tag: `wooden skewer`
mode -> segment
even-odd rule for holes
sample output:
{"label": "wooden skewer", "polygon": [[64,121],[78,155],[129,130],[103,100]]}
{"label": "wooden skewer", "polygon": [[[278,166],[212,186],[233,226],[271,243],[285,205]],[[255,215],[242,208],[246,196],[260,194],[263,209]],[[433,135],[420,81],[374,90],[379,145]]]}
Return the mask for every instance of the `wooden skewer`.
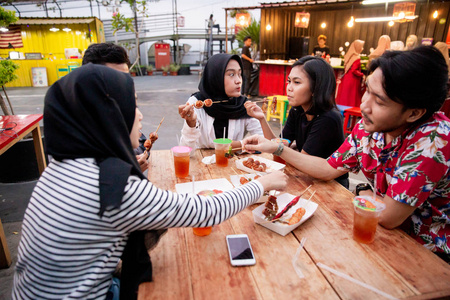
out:
{"label": "wooden skewer", "polygon": [[165,115],[160,122],[155,132],[156,134],[159,129],[165,118]]}

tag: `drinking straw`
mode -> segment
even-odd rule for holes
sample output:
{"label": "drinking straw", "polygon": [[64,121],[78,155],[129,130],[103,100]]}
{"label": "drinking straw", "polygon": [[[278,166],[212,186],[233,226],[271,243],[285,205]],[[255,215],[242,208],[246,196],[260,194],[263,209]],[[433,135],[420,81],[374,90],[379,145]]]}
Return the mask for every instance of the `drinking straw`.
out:
{"label": "drinking straw", "polygon": [[225,136],[226,131],[226,127],[224,127],[223,135],[223,139],[227,138]]}
{"label": "drinking straw", "polygon": [[297,250],[292,260],[292,264],[294,268],[295,271],[299,277],[299,278],[303,278],[305,277],[299,266],[300,264],[297,263],[302,249],[303,249],[307,238],[305,237],[304,236],[300,242],[300,245]]}
{"label": "drinking straw", "polygon": [[176,134],[177,142],[176,144],[179,146],[180,144],[180,140],[178,134]]}
{"label": "drinking straw", "polygon": [[384,292],[358,280],[351,277],[339,271],[333,269],[319,262],[316,265],[321,268],[326,270],[340,277],[350,281],[356,284],[368,289],[385,297],[388,299],[398,299],[391,295]]}

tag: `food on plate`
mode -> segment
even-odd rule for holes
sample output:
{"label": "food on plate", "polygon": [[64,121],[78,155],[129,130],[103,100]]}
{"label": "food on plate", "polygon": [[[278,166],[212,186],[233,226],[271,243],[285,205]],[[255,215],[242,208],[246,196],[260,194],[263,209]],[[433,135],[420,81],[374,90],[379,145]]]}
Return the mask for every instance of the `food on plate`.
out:
{"label": "food on plate", "polygon": [[296,210],[296,211],[289,220],[288,225],[292,225],[297,223],[302,219],[306,212],[305,208],[301,207]]}
{"label": "food on plate", "polygon": [[263,212],[263,214],[266,218],[266,219],[270,221],[276,216],[278,209],[277,198],[274,196],[270,195],[267,202],[265,204],[265,208]]}
{"label": "food on plate", "polygon": [[211,190],[203,190],[197,193],[198,195],[205,196],[214,196],[212,195],[223,193],[223,191],[215,189]]}
{"label": "food on plate", "polygon": [[210,99],[206,99],[205,101],[204,99],[204,105],[207,107],[211,107],[213,103],[214,102]]}
{"label": "food on plate", "polygon": [[240,177],[240,184],[243,185],[250,182],[250,180],[244,177]]}
{"label": "food on plate", "polygon": [[267,167],[265,163],[261,163],[261,162],[252,158],[249,158],[241,163],[248,168],[255,170],[255,171],[264,172],[266,171]]}
{"label": "food on plate", "polygon": [[194,107],[198,109],[202,108],[204,104],[203,101],[199,100],[197,100],[194,105]]}

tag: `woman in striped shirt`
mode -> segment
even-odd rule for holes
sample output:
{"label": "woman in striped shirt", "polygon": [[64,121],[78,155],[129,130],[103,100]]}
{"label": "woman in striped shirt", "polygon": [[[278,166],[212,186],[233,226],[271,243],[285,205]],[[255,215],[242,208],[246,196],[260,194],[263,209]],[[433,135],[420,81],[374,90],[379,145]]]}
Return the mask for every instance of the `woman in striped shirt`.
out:
{"label": "woman in striped shirt", "polygon": [[[52,155],[53,159],[40,178],[33,192],[23,221],[22,234],[14,280],[12,299],[104,299],[111,284],[114,270],[119,260],[123,258],[123,273],[128,262],[122,254],[127,251],[134,233],[145,230],[154,230],[175,227],[204,227],[218,224],[231,217],[258,199],[264,190],[283,189],[286,184],[286,175],[279,172],[270,174],[234,190],[210,197],[174,193],[157,188],[143,176],[133,153],[133,147],[138,147],[142,116],[136,105],[133,81],[130,76],[101,65],[88,64],[77,69],[54,84],[49,90],[45,98],[44,119],[47,154]],[[136,284],[126,298],[135,297]],[[151,273],[140,280],[151,281]],[[136,248],[142,244],[138,234]],[[154,231],[157,237],[160,231]]]}

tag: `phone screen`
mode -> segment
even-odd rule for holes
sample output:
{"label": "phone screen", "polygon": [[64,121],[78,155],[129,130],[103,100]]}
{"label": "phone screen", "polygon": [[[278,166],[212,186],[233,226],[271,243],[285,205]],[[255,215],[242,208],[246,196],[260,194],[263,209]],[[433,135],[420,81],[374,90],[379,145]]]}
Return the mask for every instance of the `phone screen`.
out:
{"label": "phone screen", "polygon": [[237,237],[235,238],[229,238],[228,240],[230,252],[231,256],[233,260],[241,260],[254,259],[252,251],[247,237]]}

